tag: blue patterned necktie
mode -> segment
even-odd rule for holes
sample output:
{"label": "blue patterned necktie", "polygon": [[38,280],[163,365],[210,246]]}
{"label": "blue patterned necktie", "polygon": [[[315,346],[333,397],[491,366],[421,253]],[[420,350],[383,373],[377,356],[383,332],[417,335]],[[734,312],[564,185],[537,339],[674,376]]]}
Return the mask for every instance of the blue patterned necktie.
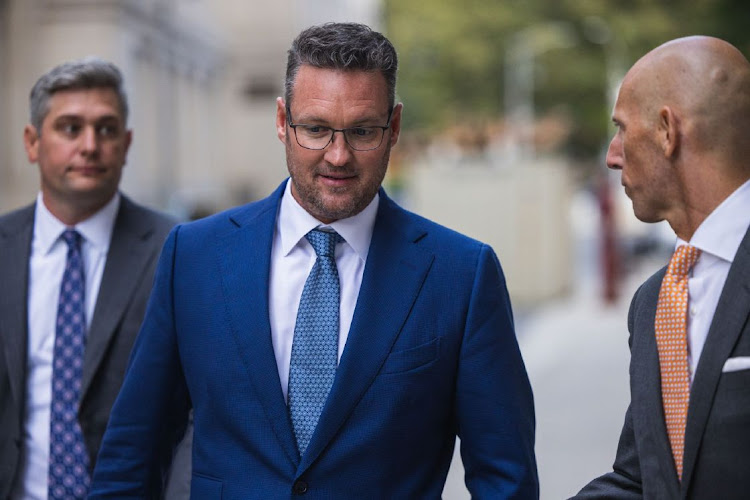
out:
{"label": "blue patterned necktie", "polygon": [[335,259],[335,247],[337,243],[344,240],[336,233],[314,229],[305,236],[317,254],[316,261],[305,283],[300,302],[295,327],[291,354],[288,393],[288,404],[300,456],[304,454],[312,436],[334,380],[338,358],[339,302],[340,292],[339,279]]}
{"label": "blue patterned necktie", "polygon": [[90,485],[89,460],[77,416],[80,393],[86,327],[85,316],[85,282],[83,262],[81,251],[81,234],[69,228],[61,236],[68,246],[66,265],[60,290],[54,347],[50,425],[50,447],[48,484],[49,500],[85,499]]}

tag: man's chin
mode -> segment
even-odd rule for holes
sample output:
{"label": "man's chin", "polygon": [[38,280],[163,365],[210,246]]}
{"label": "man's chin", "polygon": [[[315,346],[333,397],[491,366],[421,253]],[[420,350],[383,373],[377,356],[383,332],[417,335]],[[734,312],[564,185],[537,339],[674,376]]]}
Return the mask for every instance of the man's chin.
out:
{"label": "man's chin", "polygon": [[117,186],[113,187],[109,185],[103,185],[100,183],[79,183],[71,187],[68,191],[69,197],[90,203],[106,203],[113,197],[117,190]]}
{"label": "man's chin", "polygon": [[328,223],[350,217],[356,214],[351,206],[343,206],[326,204],[328,205],[318,206],[317,215],[313,214],[320,220]]}
{"label": "man's chin", "polygon": [[339,220],[351,217],[360,212],[363,207],[359,208],[354,198],[350,195],[333,196],[329,195],[323,197],[316,202],[313,207],[316,212],[312,214],[322,222]]}
{"label": "man's chin", "polygon": [[633,206],[633,211],[636,218],[642,222],[647,223],[656,223],[660,222],[664,220],[664,218],[650,211],[640,210],[636,208],[635,203]]}

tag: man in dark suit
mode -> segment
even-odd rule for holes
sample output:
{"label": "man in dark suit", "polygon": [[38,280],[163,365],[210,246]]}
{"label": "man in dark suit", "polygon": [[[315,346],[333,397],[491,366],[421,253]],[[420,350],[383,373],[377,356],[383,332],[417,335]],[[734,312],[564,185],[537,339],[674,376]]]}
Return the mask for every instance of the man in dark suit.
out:
{"label": "man in dark suit", "polygon": [[723,40],[707,37],[689,37],[665,43],[639,60],[624,78],[612,116],[618,129],[608,149],[607,165],[621,171],[626,194],[631,198],[635,215],[644,222],[668,221],[678,239],[670,264],[647,280],[634,295],[628,319],[631,355],[630,376],[631,398],[612,472],[590,482],[576,498],[723,499],[749,498],[750,492],[750,322],[750,134],[750,65],[741,52]]}
{"label": "man in dark suit", "polygon": [[[120,396],[115,404],[94,475],[91,498],[146,498],[162,456],[160,435],[170,422],[183,422],[190,406],[194,412],[192,499],[286,498],[296,494],[314,498],[440,498],[457,434],[460,438],[467,486],[476,498],[538,498],[532,394],[514,333],[511,309],[501,268],[491,248],[401,209],[380,187],[400,131],[402,104],[395,104],[396,52],[387,38],[363,25],[344,23],[311,27],[299,35],[289,51],[285,97],[277,99],[276,128],[285,149],[290,178],[266,199],[176,228],[169,236],[158,266],[154,290]],[[182,395],[182,404],[175,404],[173,395]]]}
{"label": "man in dark suit", "polygon": [[0,499],[64,499],[84,498],[112,405],[119,390],[134,340],[142,322],[160,249],[174,222],[170,218],[142,207],[117,192],[132,133],[126,128],[128,109],[119,69],[96,57],[61,64],[41,77],[30,92],[31,122],[23,131],[28,160],[39,165],[41,188],[36,203],[0,217],[0,391]]}

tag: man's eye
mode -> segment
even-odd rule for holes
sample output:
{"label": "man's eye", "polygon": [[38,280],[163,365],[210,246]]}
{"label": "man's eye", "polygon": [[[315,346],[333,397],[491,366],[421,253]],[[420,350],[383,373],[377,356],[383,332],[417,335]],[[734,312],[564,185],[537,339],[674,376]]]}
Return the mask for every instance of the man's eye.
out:
{"label": "man's eye", "polygon": [[74,136],[81,132],[81,126],[77,124],[73,123],[63,123],[58,128],[59,131],[68,136]]}
{"label": "man's eye", "polygon": [[329,133],[329,128],[321,126],[311,125],[306,125],[301,128],[305,134],[312,136],[323,136]]}
{"label": "man's eye", "polygon": [[96,128],[97,135],[104,137],[111,137],[117,134],[118,130],[116,126],[112,125],[102,125]]}
{"label": "man's eye", "polygon": [[351,134],[354,136],[358,137],[363,138],[371,136],[374,132],[374,129],[366,127],[355,127],[357,128],[353,128],[349,129]]}

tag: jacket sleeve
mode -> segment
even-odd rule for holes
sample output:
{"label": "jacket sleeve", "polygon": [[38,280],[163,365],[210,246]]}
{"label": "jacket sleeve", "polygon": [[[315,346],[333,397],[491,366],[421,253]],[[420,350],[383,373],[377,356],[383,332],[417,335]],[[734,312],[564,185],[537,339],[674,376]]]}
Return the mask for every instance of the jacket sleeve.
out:
{"label": "jacket sleeve", "polygon": [[[612,471],[593,480],[580,491],[574,498],[583,500],[604,499],[612,499],[633,500],[642,498],[642,486],[639,457],[634,432],[631,407],[629,406],[626,412],[625,419],[619,442],[615,460]],[[628,317],[629,345],[632,351],[635,310],[639,289],[635,294],[630,306]]]}
{"label": "jacket sleeve", "polygon": [[117,498],[125,499],[160,498],[165,474],[171,461],[174,445],[186,426],[189,402],[177,346],[172,296],[173,272],[179,226],[168,235],[157,269],[154,285],[144,320],[133,350],[122,388],[114,405],[94,471],[89,499]]}
{"label": "jacket sleeve", "polygon": [[511,307],[502,270],[495,254],[490,247],[483,245],[480,251],[461,349],[456,390],[458,433],[461,440],[461,451],[465,472],[465,482],[473,498],[535,499],[540,496],[534,450],[535,422],[532,392],[515,334]]}

